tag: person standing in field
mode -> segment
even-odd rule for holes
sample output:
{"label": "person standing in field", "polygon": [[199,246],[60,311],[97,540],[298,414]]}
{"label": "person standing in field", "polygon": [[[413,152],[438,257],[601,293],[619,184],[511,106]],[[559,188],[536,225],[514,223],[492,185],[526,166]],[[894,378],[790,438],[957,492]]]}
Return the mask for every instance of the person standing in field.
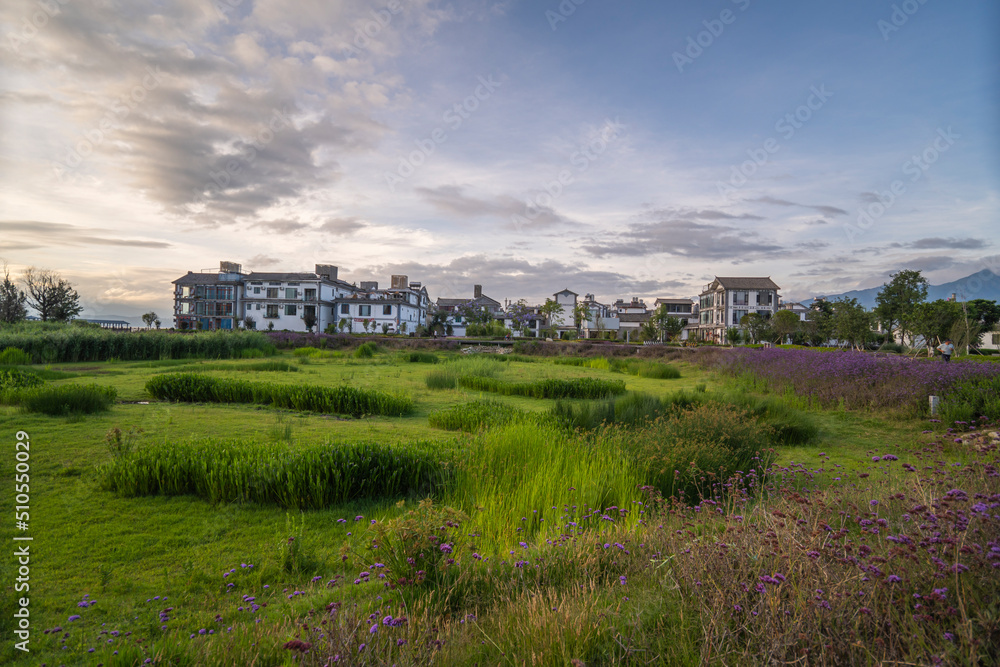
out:
{"label": "person standing in field", "polygon": [[949,339],[946,339],[943,343],[936,348],[941,354],[944,362],[946,363],[950,362],[950,358],[954,353],[954,347]]}

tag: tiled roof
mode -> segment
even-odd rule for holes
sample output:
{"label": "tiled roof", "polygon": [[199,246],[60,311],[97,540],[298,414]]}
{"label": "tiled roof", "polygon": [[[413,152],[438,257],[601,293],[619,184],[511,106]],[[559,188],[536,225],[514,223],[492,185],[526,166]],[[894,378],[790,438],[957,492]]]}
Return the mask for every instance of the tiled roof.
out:
{"label": "tiled roof", "polygon": [[620,322],[640,322],[640,323],[648,321],[650,317],[650,313],[619,313],[618,318]]}
{"label": "tiled roof", "polygon": [[781,289],[768,277],[716,277],[716,281],[725,289],[772,289],[776,290]]}

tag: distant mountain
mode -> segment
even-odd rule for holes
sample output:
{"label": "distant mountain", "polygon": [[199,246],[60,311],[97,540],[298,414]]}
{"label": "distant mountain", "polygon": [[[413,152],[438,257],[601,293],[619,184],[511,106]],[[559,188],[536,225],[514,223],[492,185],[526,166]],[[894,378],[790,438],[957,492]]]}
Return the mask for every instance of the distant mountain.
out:
{"label": "distant mountain", "polygon": [[[960,302],[976,299],[983,299],[1000,301],[1000,277],[989,269],[985,269],[961,279],[940,285],[932,285],[928,287],[927,301],[950,298],[953,293]],[[830,301],[842,298],[856,298],[860,304],[869,309],[876,307],[876,296],[881,291],[882,286],[861,290],[854,290],[839,294],[821,295]],[[801,302],[805,305],[810,305],[814,299]]]}

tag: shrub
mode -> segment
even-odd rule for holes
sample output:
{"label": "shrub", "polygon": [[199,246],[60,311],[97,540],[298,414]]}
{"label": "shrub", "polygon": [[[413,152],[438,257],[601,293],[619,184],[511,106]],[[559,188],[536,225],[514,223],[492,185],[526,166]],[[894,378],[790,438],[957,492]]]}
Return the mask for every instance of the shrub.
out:
{"label": "shrub", "polygon": [[428,418],[429,424],[433,427],[449,430],[459,430],[467,432],[475,432],[483,428],[491,428],[496,426],[525,420],[529,417],[529,413],[518,408],[502,402],[489,400],[481,400],[458,405],[431,413]]}
{"label": "shrub", "polygon": [[670,418],[657,420],[645,428],[629,433],[623,440],[634,456],[644,467],[647,483],[655,487],[665,496],[679,496],[689,500],[701,497],[712,497],[714,484],[724,482],[738,472],[761,477],[774,459],[771,428],[762,424],[749,413],[726,405],[711,403],[694,407]]}
{"label": "shrub", "polygon": [[104,387],[94,384],[88,385],[64,385],[52,387],[41,387],[19,391],[17,400],[25,410],[55,416],[101,412],[110,410],[117,397],[117,391],[112,387]]}
{"label": "shrub", "polygon": [[446,369],[433,371],[426,376],[425,380],[427,388],[434,389],[455,389],[457,382],[457,374],[451,370]]}
{"label": "shrub", "polygon": [[373,342],[365,342],[358,347],[354,352],[354,357],[359,359],[368,358],[373,358],[380,348]]}
{"label": "shrub", "polygon": [[219,379],[192,373],[180,373],[153,377],[146,384],[146,390],[156,398],[173,401],[194,402],[251,403],[302,411],[348,414],[357,417],[368,415],[400,416],[413,411],[413,400],[407,397],[374,390],[360,389],[346,386],[330,387],[303,385],[277,385],[229,379]]}
{"label": "shrub", "polygon": [[293,449],[283,444],[264,444],[250,441],[210,439],[184,443],[158,443],[142,446],[116,457],[100,469],[103,487],[125,497],[157,495],[193,495],[214,503],[253,502],[297,509],[319,509],[359,499],[375,499],[436,492],[447,479],[447,469],[428,446],[391,446],[373,443],[330,443]]}
{"label": "shrub", "polygon": [[946,423],[953,423],[957,421],[971,423],[984,417],[994,422],[1000,420],[1000,376],[973,378],[956,383],[941,400],[941,418]]}
{"label": "shrub", "polygon": [[31,355],[18,348],[13,347],[9,347],[0,352],[0,365],[31,365],[32,361]]}
{"label": "shrub", "polygon": [[0,391],[12,389],[28,388],[40,386],[44,381],[34,372],[11,368],[6,369],[0,369]]}
{"label": "shrub", "polygon": [[293,355],[297,357],[315,356],[317,357],[322,355],[322,351],[315,347],[307,346],[297,348],[293,351]]}

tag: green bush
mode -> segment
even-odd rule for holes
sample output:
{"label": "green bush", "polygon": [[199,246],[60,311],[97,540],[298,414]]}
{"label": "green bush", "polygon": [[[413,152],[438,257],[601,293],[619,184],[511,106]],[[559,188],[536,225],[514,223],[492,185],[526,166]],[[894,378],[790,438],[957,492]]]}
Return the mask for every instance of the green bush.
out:
{"label": "green bush", "polygon": [[379,350],[379,348],[374,342],[365,342],[358,347],[354,352],[354,357],[361,359],[374,357]]}
{"label": "green bush", "polygon": [[103,487],[125,497],[160,495],[192,495],[215,503],[252,502],[296,509],[318,509],[342,504],[357,499],[375,499],[436,492],[447,480],[447,468],[429,445],[390,446],[376,443],[326,444],[293,449],[284,444],[265,444],[249,441],[212,439],[186,443],[159,443],[137,447],[129,453],[116,457],[100,469]]}
{"label": "green bush", "polygon": [[413,400],[407,397],[374,390],[360,389],[346,386],[328,387],[301,385],[276,385],[268,383],[229,379],[220,379],[192,373],[180,373],[152,377],[146,384],[146,390],[154,397],[165,400],[189,402],[246,403],[260,404],[300,411],[347,414],[357,417],[371,415],[401,416],[413,410]]}
{"label": "green bush", "polygon": [[43,380],[34,372],[13,368],[0,369],[0,391],[11,389],[15,389],[36,387],[43,384]]}
{"label": "green bush", "polygon": [[315,347],[309,346],[305,346],[297,348],[293,351],[293,355],[297,357],[316,356],[321,356],[323,352],[319,349]]}
{"label": "green bush", "polygon": [[[709,403],[694,407],[670,418],[660,419],[637,431],[626,432],[620,439],[644,468],[647,483],[655,487],[665,496],[678,496],[689,500],[710,497],[724,490],[722,485],[734,474],[757,476],[758,484],[774,459],[771,428],[762,424],[750,413],[723,404]],[[609,432],[602,437],[612,437]]]}
{"label": "green bush", "polygon": [[946,395],[942,397],[941,406],[941,420],[947,424],[951,424],[957,421],[973,423],[980,418],[984,417],[993,422],[1000,421],[1000,375],[990,377],[986,377],[964,380],[953,385]]}
{"label": "green bush", "polygon": [[32,360],[31,355],[18,348],[13,347],[9,347],[0,352],[0,365],[32,365]]}
{"label": "green bush", "polygon": [[412,363],[424,363],[435,364],[440,361],[439,357],[435,354],[426,352],[419,352],[415,351],[408,353],[405,357],[407,362]]}
{"label": "green bush", "polygon": [[88,385],[64,385],[52,387],[39,387],[31,389],[19,390],[17,400],[26,411],[55,416],[78,414],[87,414],[108,411],[117,399],[117,391],[112,387],[104,387],[94,384]]}

